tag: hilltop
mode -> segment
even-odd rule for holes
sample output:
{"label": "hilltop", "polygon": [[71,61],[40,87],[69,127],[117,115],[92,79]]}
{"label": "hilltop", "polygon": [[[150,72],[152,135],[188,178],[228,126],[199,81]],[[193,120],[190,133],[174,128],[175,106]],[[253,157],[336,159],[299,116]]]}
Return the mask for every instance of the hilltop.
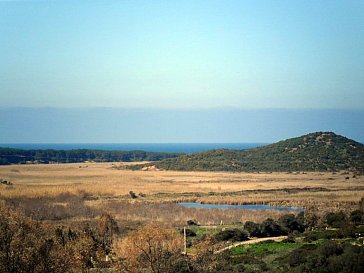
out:
{"label": "hilltop", "polygon": [[329,171],[348,170],[360,172],[364,172],[364,145],[355,141],[331,132],[317,132],[285,140],[272,144],[257,148],[244,150],[234,150],[220,149],[180,156],[175,158],[166,159],[145,165],[133,166],[130,168],[151,168],[169,170],[204,171],[232,171],[234,172],[247,171]]}

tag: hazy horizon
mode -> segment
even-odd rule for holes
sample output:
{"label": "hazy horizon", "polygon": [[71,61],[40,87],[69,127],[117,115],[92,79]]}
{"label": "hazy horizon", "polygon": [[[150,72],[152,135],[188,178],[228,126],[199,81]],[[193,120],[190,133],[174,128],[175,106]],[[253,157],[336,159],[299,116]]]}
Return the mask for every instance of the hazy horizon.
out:
{"label": "hazy horizon", "polygon": [[277,0],[220,1],[216,0],[156,1],[139,0],[135,1],[0,1],[0,142],[97,143],[143,142],[154,143],[175,142],[186,143],[259,142],[268,143],[316,131],[333,131],[358,141],[364,142],[364,1],[315,0],[299,1]]}
{"label": "hazy horizon", "polygon": [[287,109],[171,109],[91,108],[0,108],[0,143],[272,143],[280,140],[298,136],[317,131],[332,131],[360,142],[364,142],[364,111],[357,110]]}

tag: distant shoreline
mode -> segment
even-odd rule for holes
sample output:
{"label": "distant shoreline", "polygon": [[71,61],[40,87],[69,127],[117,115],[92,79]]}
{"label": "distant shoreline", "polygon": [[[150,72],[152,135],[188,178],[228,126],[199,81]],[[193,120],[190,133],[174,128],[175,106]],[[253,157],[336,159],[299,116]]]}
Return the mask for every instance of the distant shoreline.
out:
{"label": "distant shoreline", "polygon": [[134,151],[157,152],[190,153],[201,152],[216,149],[249,149],[266,145],[269,143],[6,143],[4,144],[0,144],[0,148],[10,148],[28,150],[45,150],[49,149],[56,150],[65,150],[67,151],[77,149],[99,150],[108,151]]}

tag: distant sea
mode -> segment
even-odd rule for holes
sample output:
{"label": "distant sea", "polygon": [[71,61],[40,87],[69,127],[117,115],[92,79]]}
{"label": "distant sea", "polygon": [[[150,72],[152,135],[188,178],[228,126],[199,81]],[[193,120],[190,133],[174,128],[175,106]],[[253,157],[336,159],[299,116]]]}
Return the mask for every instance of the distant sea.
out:
{"label": "distant sea", "polygon": [[153,152],[181,152],[189,154],[189,153],[200,152],[209,150],[222,148],[227,149],[248,149],[266,145],[266,143],[119,143],[113,144],[107,143],[91,144],[81,143],[55,144],[43,143],[45,144],[38,143],[34,144],[34,143],[25,144],[0,144],[0,147],[4,148],[33,149],[51,149],[60,150],[83,149],[111,150],[120,151],[124,151],[139,150]]}

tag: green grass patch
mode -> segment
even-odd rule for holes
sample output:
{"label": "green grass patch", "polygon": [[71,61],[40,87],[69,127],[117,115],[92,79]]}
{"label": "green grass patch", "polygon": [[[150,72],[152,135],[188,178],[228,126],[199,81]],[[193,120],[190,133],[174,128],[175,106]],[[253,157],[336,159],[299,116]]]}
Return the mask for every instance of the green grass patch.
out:
{"label": "green grass patch", "polygon": [[220,226],[219,225],[213,226],[207,226],[209,225],[203,226],[188,226],[187,228],[192,230],[196,233],[196,237],[199,238],[206,234],[216,234],[224,230],[238,228],[242,229],[242,224],[230,224],[232,225],[228,225]]}
{"label": "green grass patch", "polygon": [[290,251],[299,247],[302,246],[302,243],[295,243],[275,242],[272,242],[268,243],[260,243],[249,245],[243,245],[236,247],[232,249],[232,254],[235,255],[245,254],[260,255],[265,255],[278,253]]}
{"label": "green grass patch", "polygon": [[218,227],[216,228],[212,227],[196,226],[190,226],[189,229],[193,230],[196,234],[196,238],[201,238],[203,235],[208,234],[216,234],[222,231],[222,228]]}

